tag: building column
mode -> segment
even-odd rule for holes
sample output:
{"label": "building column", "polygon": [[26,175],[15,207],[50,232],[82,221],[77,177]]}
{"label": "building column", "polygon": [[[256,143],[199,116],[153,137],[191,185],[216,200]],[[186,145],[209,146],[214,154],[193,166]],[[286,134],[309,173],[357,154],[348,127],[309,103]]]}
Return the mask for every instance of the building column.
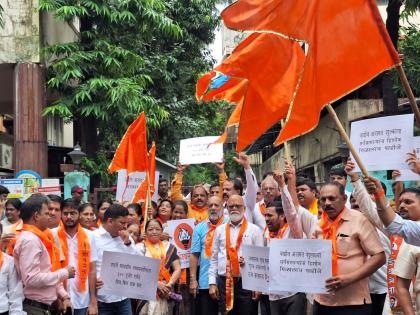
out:
{"label": "building column", "polygon": [[15,152],[14,157],[14,168],[16,173],[24,169],[29,169],[37,172],[43,177],[47,177],[48,165],[48,148],[46,128],[46,120],[42,114],[45,103],[45,87],[44,68],[41,64],[33,63],[28,64],[25,63],[21,64],[16,64],[14,71],[14,148]]}

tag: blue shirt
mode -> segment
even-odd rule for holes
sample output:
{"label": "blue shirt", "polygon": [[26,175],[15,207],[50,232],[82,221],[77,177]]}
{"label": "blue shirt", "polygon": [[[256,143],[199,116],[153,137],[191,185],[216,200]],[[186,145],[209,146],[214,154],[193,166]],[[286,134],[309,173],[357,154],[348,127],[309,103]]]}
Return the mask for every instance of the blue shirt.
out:
{"label": "blue shirt", "polygon": [[[210,263],[210,259],[205,257],[205,238],[209,230],[208,225],[209,220],[205,220],[198,224],[194,229],[192,240],[191,253],[200,253],[200,258],[199,262],[200,266],[198,284],[199,282],[199,289],[209,289],[209,281],[208,274]],[[225,216],[223,224],[229,221],[229,218]]]}

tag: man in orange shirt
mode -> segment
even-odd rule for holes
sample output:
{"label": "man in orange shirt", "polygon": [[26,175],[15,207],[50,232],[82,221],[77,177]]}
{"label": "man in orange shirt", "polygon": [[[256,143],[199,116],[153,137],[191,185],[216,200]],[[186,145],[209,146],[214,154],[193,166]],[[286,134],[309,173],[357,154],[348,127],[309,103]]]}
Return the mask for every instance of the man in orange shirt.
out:
{"label": "man in orange shirt", "polygon": [[318,216],[318,208],[317,189],[315,184],[312,180],[305,178],[301,177],[297,179],[296,186],[296,191],[298,200],[300,205],[310,211],[313,215]]}
{"label": "man in orange shirt", "polygon": [[386,260],[384,249],[373,226],[363,214],[355,210],[346,208],[346,197],[344,187],[337,183],[327,183],[320,189],[320,204],[323,210],[322,217],[314,233],[314,238],[331,240],[333,245],[332,258],[332,266],[333,276],[325,281],[328,294],[316,294],[313,311],[314,315],[348,315],[371,314],[371,301],[368,284],[368,277],[384,264]]}

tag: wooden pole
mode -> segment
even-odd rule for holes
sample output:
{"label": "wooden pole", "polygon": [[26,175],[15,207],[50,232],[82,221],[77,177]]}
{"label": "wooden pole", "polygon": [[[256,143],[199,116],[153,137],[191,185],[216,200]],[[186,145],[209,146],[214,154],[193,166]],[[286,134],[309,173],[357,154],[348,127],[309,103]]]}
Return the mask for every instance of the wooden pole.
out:
{"label": "wooden pole", "polygon": [[150,206],[151,208],[151,198],[150,179],[149,172],[147,169],[146,173],[147,189],[147,191],[145,203],[145,212],[143,224],[142,233],[145,233],[145,230],[146,224],[148,220],[148,211]]}
{"label": "wooden pole", "polygon": [[401,64],[396,67],[399,76],[405,90],[411,106],[415,117],[417,126],[420,128],[420,111],[417,105],[417,103],[414,95],[410,86],[404,70]]}
{"label": "wooden pole", "polygon": [[361,159],[355,148],[352,144],[347,134],[336,113],[332,107],[329,103],[326,107],[338,130],[343,140],[344,140],[353,156],[360,169],[362,173],[365,177],[369,176],[367,170],[363,164]]}
{"label": "wooden pole", "polygon": [[[283,143],[284,145],[285,160],[286,160],[292,163],[291,158],[288,142],[286,141]],[[281,125],[282,129],[284,127],[284,123],[285,123],[283,119],[281,121]]]}

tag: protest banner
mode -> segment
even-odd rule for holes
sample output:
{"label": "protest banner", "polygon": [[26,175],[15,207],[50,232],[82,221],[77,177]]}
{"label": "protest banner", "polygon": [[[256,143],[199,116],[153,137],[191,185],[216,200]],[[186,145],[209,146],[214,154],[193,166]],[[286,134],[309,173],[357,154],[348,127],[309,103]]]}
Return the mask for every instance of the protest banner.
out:
{"label": "protest banner", "polygon": [[24,190],[24,181],[21,179],[1,179],[0,181],[0,185],[4,186],[5,187],[9,190],[9,193],[7,197],[8,199],[13,198],[23,198]]}
{"label": "protest banner", "polygon": [[285,292],[325,293],[326,293],[325,282],[332,274],[332,245],[330,240],[284,239],[276,239],[271,241],[270,245],[269,266],[270,288],[269,286],[270,293],[274,293],[281,294]]}
{"label": "protest banner", "polygon": [[171,243],[177,248],[177,253],[180,259],[182,269],[189,268],[189,263],[191,251],[192,240],[192,236],[195,224],[195,219],[185,219],[181,220],[174,220],[168,221],[168,230]]}
{"label": "protest banner", "polygon": [[248,290],[261,292],[268,293],[269,283],[269,247],[264,247],[244,245],[242,247],[242,255],[244,259],[245,263],[241,270],[242,280],[242,287]]}
{"label": "protest banner", "polygon": [[[118,170],[117,185],[116,200],[123,201],[131,201],[137,189],[140,184],[144,179],[147,173],[143,172],[135,172],[130,175],[127,182],[126,170]],[[158,198],[158,189],[156,188],[153,197],[152,195],[152,200],[156,202]],[[159,183],[159,173],[157,170],[155,173],[155,183]]]}
{"label": "protest banner", "polygon": [[160,266],[160,260],[137,255],[115,252],[104,251],[100,276],[105,285],[99,290],[98,294],[109,294],[136,299],[151,300],[156,300],[156,294],[159,270]]}
{"label": "protest banner", "polygon": [[206,137],[200,137],[196,138],[184,139],[180,141],[180,146],[179,161],[182,165],[223,162],[223,144],[221,143],[214,144],[214,142],[220,137],[216,136],[210,136]]}
{"label": "protest banner", "polygon": [[[401,115],[383,117],[356,121],[351,124],[351,141],[368,171],[383,170],[401,170],[408,169],[408,165],[405,163],[406,153],[412,151],[413,130],[414,120],[413,114]],[[356,171],[360,171],[357,165]]]}
{"label": "protest banner", "polygon": [[42,178],[41,181],[41,187],[38,187],[37,192],[40,193],[47,195],[50,194],[61,196],[61,187],[58,178]]}
{"label": "protest banner", "polygon": [[[409,169],[402,169],[401,171],[400,169],[401,175],[402,176],[397,177],[396,180],[401,181],[415,181],[420,180],[420,175],[417,174],[413,172]],[[413,149],[416,153],[418,158],[420,157],[420,137],[413,137],[411,149],[406,153],[411,152],[413,152]]]}

